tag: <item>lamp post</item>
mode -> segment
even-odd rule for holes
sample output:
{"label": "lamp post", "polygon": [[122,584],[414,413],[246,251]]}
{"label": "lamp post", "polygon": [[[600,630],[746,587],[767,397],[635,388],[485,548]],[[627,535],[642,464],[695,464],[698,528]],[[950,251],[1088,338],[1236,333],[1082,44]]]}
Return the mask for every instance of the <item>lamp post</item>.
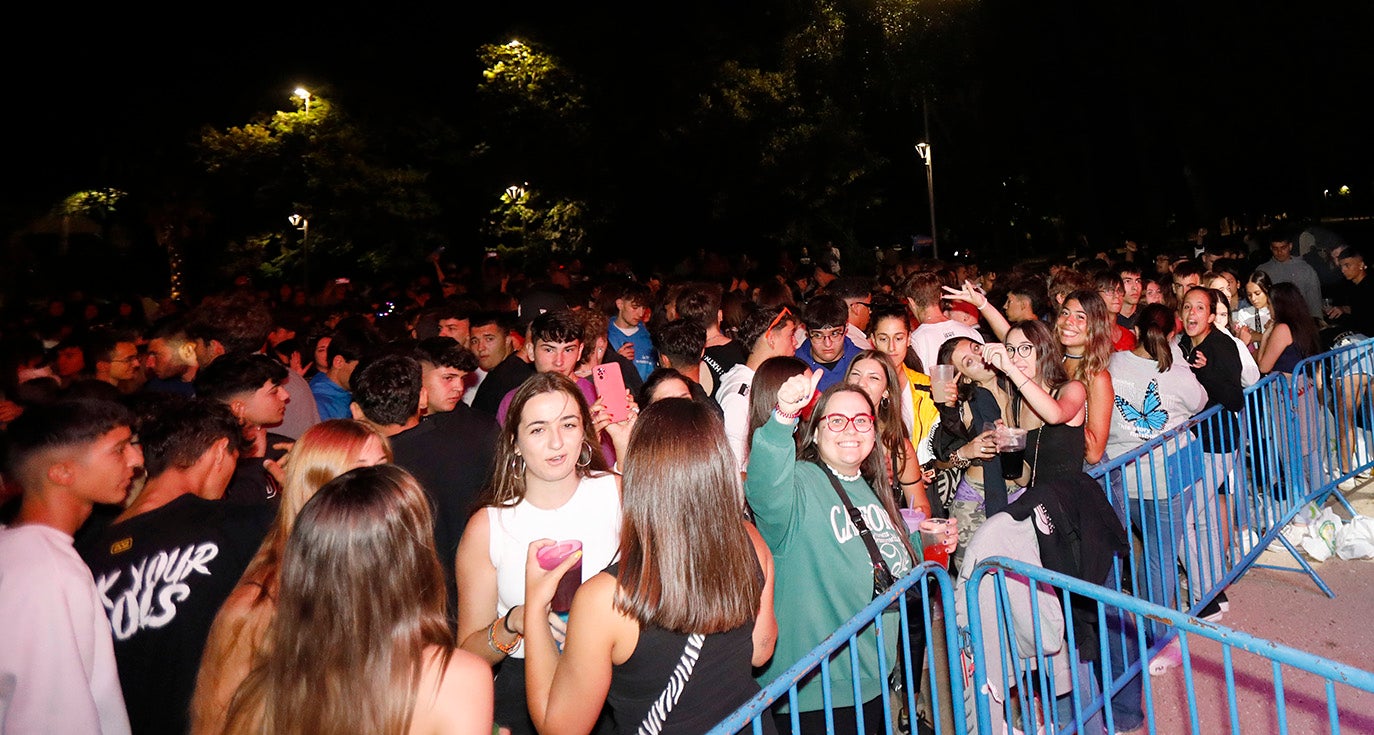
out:
{"label": "lamp post", "polygon": [[309,91],[302,87],[298,87],[294,90],[293,94],[304,101],[304,112],[308,117],[310,110],[310,105],[312,96]]}
{"label": "lamp post", "polygon": [[309,223],[308,219],[297,213],[294,213],[288,217],[288,222],[294,227],[302,232],[302,237],[301,242],[303,253],[303,287],[308,300],[310,296],[309,283],[308,257],[309,255],[308,244],[308,229]]}
{"label": "lamp post", "polygon": [[927,183],[931,231],[932,249],[933,258],[938,260],[938,243],[935,220],[935,208],[933,190],[933,151],[930,145],[924,141],[914,146],[925,164]]}

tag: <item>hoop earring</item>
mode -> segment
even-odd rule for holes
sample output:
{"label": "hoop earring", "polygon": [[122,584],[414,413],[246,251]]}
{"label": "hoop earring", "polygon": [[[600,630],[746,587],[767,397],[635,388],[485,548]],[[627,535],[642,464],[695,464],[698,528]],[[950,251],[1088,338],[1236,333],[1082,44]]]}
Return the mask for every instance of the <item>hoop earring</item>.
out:
{"label": "hoop earring", "polygon": [[509,470],[514,476],[523,477],[527,469],[526,463],[522,455],[513,454],[509,462]]}
{"label": "hoop earring", "polygon": [[585,468],[590,465],[592,458],[592,449],[589,443],[584,439],[582,448],[576,466],[580,469]]}

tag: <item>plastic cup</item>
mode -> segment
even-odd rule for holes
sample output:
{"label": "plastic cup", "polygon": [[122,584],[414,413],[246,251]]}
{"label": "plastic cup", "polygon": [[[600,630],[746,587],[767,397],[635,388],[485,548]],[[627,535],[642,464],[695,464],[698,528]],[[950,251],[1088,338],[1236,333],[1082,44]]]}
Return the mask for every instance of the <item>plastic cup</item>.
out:
{"label": "plastic cup", "polygon": [[947,519],[939,518],[929,518],[920,522],[918,527],[920,532],[923,560],[934,562],[947,568],[949,561],[949,538],[954,528]]}
{"label": "plastic cup", "polygon": [[[573,597],[582,580],[582,564],[580,558],[564,575],[560,580],[551,605],[553,612],[565,616],[570,609]],[[541,548],[537,553],[537,559],[541,567],[546,570],[554,569],[572,554],[582,549],[582,542],[578,540],[566,540]]]}
{"label": "plastic cup", "polygon": [[909,535],[917,533],[919,529],[919,525],[926,517],[924,512],[919,509],[901,508],[899,511],[906,526]]}
{"label": "plastic cup", "polygon": [[1003,479],[1014,480],[1021,477],[1024,458],[1027,429],[1005,426],[998,429],[996,436],[996,442],[1001,462]]}
{"label": "plastic cup", "polygon": [[955,367],[951,365],[940,364],[930,367],[931,388],[934,399],[937,403],[944,404],[949,402],[951,398],[948,389],[948,384],[955,379]]}

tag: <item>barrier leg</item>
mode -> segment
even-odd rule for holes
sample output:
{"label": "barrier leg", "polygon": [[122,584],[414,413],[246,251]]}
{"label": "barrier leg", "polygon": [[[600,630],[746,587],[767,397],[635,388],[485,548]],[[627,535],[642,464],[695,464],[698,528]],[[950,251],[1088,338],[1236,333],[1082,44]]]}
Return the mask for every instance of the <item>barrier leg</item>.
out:
{"label": "barrier leg", "polygon": [[1320,577],[1297,549],[1280,533],[1276,539],[1287,549],[1290,554],[1300,565],[1301,569],[1265,564],[1254,564],[1254,566],[1282,571],[1302,571],[1330,598],[1335,598],[1334,592],[1330,588]]}

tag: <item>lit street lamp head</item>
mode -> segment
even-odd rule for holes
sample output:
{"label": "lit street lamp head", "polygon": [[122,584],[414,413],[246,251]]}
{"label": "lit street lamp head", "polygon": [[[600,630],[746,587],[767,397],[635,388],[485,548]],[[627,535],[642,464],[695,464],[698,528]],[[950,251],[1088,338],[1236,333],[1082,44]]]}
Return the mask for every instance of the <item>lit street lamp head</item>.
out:
{"label": "lit street lamp head", "polygon": [[302,87],[298,87],[294,90],[293,94],[304,101],[304,111],[307,115],[310,110],[310,104],[312,96],[309,91]]}

